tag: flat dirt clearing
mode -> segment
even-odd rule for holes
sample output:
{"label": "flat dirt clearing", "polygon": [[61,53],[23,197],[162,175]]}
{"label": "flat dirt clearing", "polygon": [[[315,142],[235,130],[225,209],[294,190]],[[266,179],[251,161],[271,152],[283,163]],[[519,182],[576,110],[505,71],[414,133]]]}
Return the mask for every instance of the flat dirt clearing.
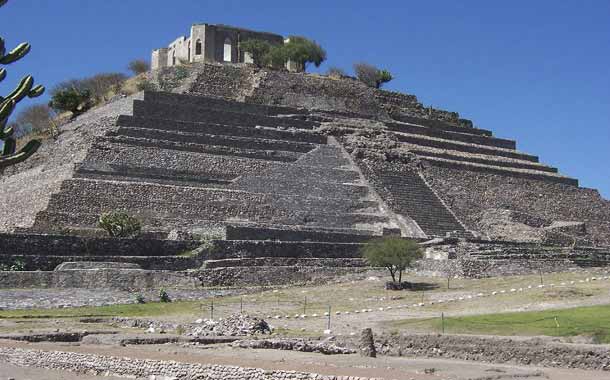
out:
{"label": "flat dirt clearing", "polygon": [[[168,360],[191,363],[230,365],[278,370],[289,370],[331,375],[373,377],[383,379],[444,380],[499,380],[510,379],[549,380],[599,380],[610,379],[610,374],[605,372],[488,364],[455,360],[433,359],[420,359],[385,357],[374,359],[361,357],[357,355],[337,355],[329,356],[289,351],[238,349],[222,346],[202,348],[173,345],[149,346],[134,346],[120,347],[41,343],[33,344],[0,340],[0,347],[13,347],[51,351],[61,351],[87,353],[100,355],[143,359]],[[45,373],[44,379],[93,380],[97,377],[61,377],[62,373]],[[15,379],[22,380],[21,376]]]}

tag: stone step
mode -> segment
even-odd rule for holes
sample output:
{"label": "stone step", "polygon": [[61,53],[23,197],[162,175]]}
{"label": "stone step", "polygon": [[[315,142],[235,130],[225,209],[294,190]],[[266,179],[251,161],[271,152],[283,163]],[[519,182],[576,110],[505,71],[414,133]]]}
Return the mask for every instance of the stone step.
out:
{"label": "stone step", "polygon": [[121,167],[134,168],[148,168],[154,170],[174,171],[180,173],[186,172],[200,175],[204,177],[232,180],[240,176],[261,173],[272,169],[279,170],[293,170],[300,173],[310,175],[312,179],[321,179],[334,178],[336,182],[354,182],[357,178],[357,173],[345,170],[337,170],[302,166],[284,162],[245,157],[232,156],[168,149],[161,149],[157,147],[138,145],[132,145],[133,141],[128,144],[120,143],[116,140],[108,142],[99,141],[88,152],[83,164],[90,167],[99,167],[108,166],[117,168]]}
{"label": "stone step", "polygon": [[120,136],[114,137],[104,137],[97,140],[111,143],[142,147],[146,147],[187,152],[202,153],[218,156],[222,156],[246,158],[269,161],[286,162],[295,162],[304,154],[299,152],[273,150],[267,151],[254,149],[240,148],[235,148],[224,145],[209,145],[193,143],[181,142],[143,138],[137,138]]}
{"label": "stone step", "polygon": [[415,117],[404,115],[396,116],[396,115],[392,118],[400,122],[432,128],[444,131],[453,132],[458,132],[468,134],[473,134],[487,136],[492,136],[492,132],[488,130],[477,128],[473,128],[461,126],[453,125],[439,120],[427,119]]}
{"label": "stone step", "polygon": [[[306,214],[297,214],[271,220],[260,219],[255,222],[291,226],[303,226],[315,228],[374,228],[379,225],[387,224],[389,221],[387,216],[378,214],[364,213],[350,213],[340,214],[332,213]],[[45,211],[37,213],[34,224],[29,230],[33,232],[60,232],[67,228],[95,227],[98,222],[100,215],[96,213],[60,211]],[[137,214],[139,210],[134,210],[133,214],[139,219],[144,227],[168,231],[174,229],[189,230],[193,228],[207,228],[211,226],[221,226],[229,222],[239,221],[241,217],[233,217],[229,216],[229,220],[224,220],[220,218],[213,219],[207,215],[199,218],[180,214],[177,218],[166,215]],[[242,218],[242,222],[253,222],[254,219],[249,221]]]}
{"label": "stone step", "polygon": [[363,162],[361,166],[364,174],[386,201],[393,211],[413,219],[428,236],[445,236],[447,232],[457,231],[466,235],[465,229],[417,173],[410,171],[403,171],[399,173],[375,169]]}
{"label": "stone step", "polygon": [[103,138],[104,141],[133,146],[149,147],[168,150],[174,150],[186,152],[203,153],[216,156],[222,156],[244,158],[249,158],[258,160],[284,162],[290,163],[298,160],[304,154],[300,152],[276,150],[265,150],[242,148],[237,148],[224,145],[212,145],[193,143],[168,141],[166,140],[158,140],[143,138],[136,138],[120,136]]}
{"label": "stone step", "polygon": [[511,168],[526,169],[554,173],[558,172],[557,168],[545,165],[541,163],[527,161],[511,158],[481,154],[462,152],[451,150],[441,149],[413,144],[403,143],[403,147],[423,158],[431,157],[436,158],[442,158],[457,161],[471,162],[475,163],[499,166]]}
{"label": "stone step", "polygon": [[460,130],[460,132],[454,131],[449,131],[417,125],[386,122],[386,126],[388,130],[418,135],[422,135],[449,140],[481,145],[485,145],[508,149],[516,149],[516,142],[512,140],[498,138],[485,135],[465,133]]}
{"label": "stone step", "polygon": [[263,226],[231,225],[226,225],[226,240],[268,240],[291,241],[308,241],[323,242],[346,243],[360,243],[369,241],[380,236],[371,234],[370,231],[350,229],[345,229],[341,232],[337,231],[331,231],[297,228],[292,229],[275,227]]}
{"label": "stone step", "polygon": [[319,125],[319,123],[291,118],[275,117],[266,116],[208,109],[187,105],[176,105],[161,103],[147,102],[138,100],[134,100],[133,109],[133,115],[137,117],[144,117],[171,120],[187,121],[194,122],[201,122],[248,127],[254,127],[258,126],[274,128],[289,128],[310,130]]}
{"label": "stone step", "polygon": [[492,156],[496,156],[513,158],[525,161],[538,162],[538,157],[520,152],[511,149],[497,148],[489,146],[465,143],[461,142],[424,136],[404,133],[400,132],[395,132],[394,134],[400,142],[423,146],[457,151],[462,152],[481,154]]}
{"label": "stone step", "polygon": [[74,174],[73,178],[116,181],[153,183],[167,185],[210,188],[211,187],[227,187],[231,182],[226,180],[206,177],[185,173],[172,172],[168,174],[160,172],[151,171],[147,168],[129,168],[125,167],[113,168],[96,168],[80,166]]}
{"label": "stone step", "polygon": [[437,166],[465,170],[497,174],[521,178],[533,179],[569,185],[578,186],[578,180],[555,173],[536,170],[502,167],[504,166],[487,165],[471,162],[465,162],[433,157],[426,157],[425,160],[431,164]]}
{"label": "stone step", "polygon": [[258,128],[250,126],[235,126],[218,123],[219,124],[171,120],[157,118],[120,115],[116,122],[118,126],[130,127],[146,129],[163,130],[175,132],[185,132],[207,134],[231,136],[236,136],[299,142],[319,144],[326,144],[327,137],[312,131],[306,130],[281,130],[270,128]]}
{"label": "stone step", "polygon": [[270,218],[292,214],[329,212],[342,213],[356,212],[378,208],[378,202],[353,199],[332,198],[331,194],[327,197],[309,197],[306,191],[301,195],[285,195],[256,193],[245,191],[210,188],[203,188],[128,182],[81,179],[71,179],[63,182],[60,192],[52,195],[47,210],[52,211],[62,211],[65,207],[82,212],[101,213],[119,209],[139,210],[143,213],[152,212],[165,215],[182,215],[203,216],[207,213],[223,219],[245,215],[255,218],[266,216]]}
{"label": "stone step", "polygon": [[163,103],[175,105],[190,105],[202,108],[242,113],[254,114],[267,116],[284,115],[303,115],[307,113],[307,110],[288,107],[273,106],[242,102],[218,98],[194,95],[181,94],[165,92],[160,92],[144,91],[144,101],[158,103]]}
{"label": "stone step", "polygon": [[234,136],[218,135],[187,132],[157,130],[141,128],[126,127],[120,127],[108,136],[120,136],[136,138],[142,138],[167,141],[207,145],[218,146],[225,146],[234,148],[267,151],[283,151],[303,153],[309,152],[319,146],[315,144],[289,141]]}
{"label": "stone step", "polygon": [[19,256],[36,255],[43,256],[47,255],[62,256],[174,256],[196,248],[200,243],[193,241],[166,240],[149,238],[143,239],[124,239],[74,236],[64,235],[30,233],[26,234],[11,234],[1,233],[0,238],[0,252]]}
{"label": "stone step", "polygon": [[301,165],[332,168],[351,167],[351,162],[344,154],[342,150],[338,147],[326,145],[318,145],[315,149],[299,157],[296,164]]}

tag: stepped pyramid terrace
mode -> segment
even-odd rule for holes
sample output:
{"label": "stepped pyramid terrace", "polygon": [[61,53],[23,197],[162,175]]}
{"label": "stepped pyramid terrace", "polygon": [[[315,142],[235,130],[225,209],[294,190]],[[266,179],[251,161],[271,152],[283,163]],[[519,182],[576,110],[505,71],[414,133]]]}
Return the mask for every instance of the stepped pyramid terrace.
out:
{"label": "stepped pyramid terrace", "polygon": [[[67,125],[56,141],[47,141],[34,157],[4,171],[0,180],[3,197],[0,201],[0,262],[23,260],[29,270],[41,270],[26,282],[88,281],[80,278],[70,280],[52,271],[63,262],[81,262],[84,267],[96,262],[133,264],[146,271],[122,281],[155,281],[162,271],[177,271],[206,285],[306,281],[335,274],[362,271],[367,265],[361,257],[362,244],[376,237],[394,235],[426,242],[427,256],[417,264],[422,273],[437,274],[452,272],[472,277],[607,265],[610,257],[610,203],[595,190],[579,187],[578,180],[541,161],[535,154],[518,150],[516,141],[501,138],[452,112],[423,106],[415,96],[371,88],[354,79],[261,69],[245,64],[196,63],[182,67],[189,75],[172,92],[148,91],[115,101],[86,113]],[[97,225],[101,213],[122,210],[139,219],[145,229],[136,239],[109,239]],[[152,81],[173,75],[175,66],[151,74]],[[16,281],[12,274],[0,278],[5,284]]]}

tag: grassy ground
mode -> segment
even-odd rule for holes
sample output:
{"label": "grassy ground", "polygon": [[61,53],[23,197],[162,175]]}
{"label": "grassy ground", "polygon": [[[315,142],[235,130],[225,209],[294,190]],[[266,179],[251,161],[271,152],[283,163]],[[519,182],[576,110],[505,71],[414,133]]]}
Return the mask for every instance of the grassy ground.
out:
{"label": "grassy ground", "polygon": [[[509,335],[530,336],[538,335],[568,337],[575,336],[591,336],[596,343],[610,343],[610,305],[582,307],[568,309],[531,312],[503,313],[458,317],[444,317],[444,329],[445,333],[495,335]],[[440,317],[430,319],[413,319],[390,322],[391,328],[398,331],[403,330],[415,331],[442,332],[443,328],[443,322]]]}
{"label": "grassy ground", "polygon": [[[546,318],[534,313],[532,319],[528,319],[531,311],[608,304],[610,300],[610,281],[580,281],[595,274],[578,272],[549,274],[542,279],[548,286],[543,289],[536,288],[541,281],[538,275],[480,279],[453,279],[448,290],[446,279],[425,277],[409,277],[410,281],[418,283],[423,290],[390,292],[383,289],[384,277],[375,280],[347,281],[340,283],[312,286],[299,286],[262,290],[250,290],[249,294],[203,299],[198,301],[136,304],[56,309],[0,310],[0,319],[9,320],[40,318],[50,320],[54,318],[66,320],[89,316],[104,317],[117,316],[161,319],[184,323],[211,316],[213,304],[214,318],[224,317],[241,312],[262,316],[293,316],[297,314],[317,315],[322,316],[331,305],[331,314],[337,311],[351,311],[353,315],[333,317],[333,329],[342,332],[357,331],[363,325],[387,329],[408,329],[412,331],[441,332],[440,316],[443,312],[447,317],[445,327],[447,332],[458,333],[522,334],[569,335],[597,335],[606,340],[604,333],[596,330],[604,324],[595,322],[595,311],[589,317],[594,322],[577,319],[562,311],[559,320],[560,328],[556,327],[554,319],[532,322],[537,319]],[[322,331],[325,324],[324,318],[301,320],[292,318],[279,320],[272,319],[276,327],[300,332],[304,329]],[[520,315],[526,318],[523,324],[504,324],[503,314],[493,314],[507,311],[524,311]],[[355,315],[353,311],[365,308],[375,310],[392,305],[394,310]],[[492,297],[466,298],[481,292],[488,294],[501,289],[506,292]],[[464,297],[464,301],[429,304],[434,300]],[[397,305],[411,305],[421,302],[427,303],[424,307],[396,309]],[[527,290],[522,292],[509,292],[520,287]],[[582,327],[570,323],[575,319]],[[480,327],[472,325],[480,320]],[[385,276],[384,272],[378,272],[379,276]],[[172,289],[167,291],[172,297]]]}

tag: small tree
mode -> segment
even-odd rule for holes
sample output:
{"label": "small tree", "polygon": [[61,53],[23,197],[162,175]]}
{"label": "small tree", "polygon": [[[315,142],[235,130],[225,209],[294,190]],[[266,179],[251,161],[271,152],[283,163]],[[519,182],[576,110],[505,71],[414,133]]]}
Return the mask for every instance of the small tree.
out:
{"label": "small tree", "polygon": [[318,44],[316,42],[300,36],[288,36],[288,42],[282,47],[285,51],[286,58],[294,62],[305,71],[309,63],[313,63],[317,68],[327,59],[327,52]]}
{"label": "small tree", "polygon": [[268,53],[263,56],[262,60],[262,64],[271,68],[280,69],[284,67],[288,59],[287,55],[287,51],[283,45],[275,45],[270,48]]}
{"label": "small tree", "polygon": [[88,110],[92,105],[91,94],[88,89],[79,90],[77,87],[72,88],[60,89],[52,92],[52,96],[49,105],[52,108],[57,112],[64,112],[68,111],[72,113],[74,117]]}
{"label": "small tree", "polygon": [[53,111],[47,104],[37,104],[28,106],[21,111],[20,111],[15,120],[14,126],[17,136],[22,136],[32,132],[46,132],[52,125],[52,118],[55,116]]}
{"label": "small tree", "polygon": [[83,87],[90,92],[91,96],[96,102],[101,101],[106,101],[109,92],[118,92],[127,78],[125,74],[121,73],[101,73],[83,80]]}
{"label": "small tree", "polygon": [[137,236],[141,230],[141,225],[138,219],[130,216],[126,213],[121,211],[115,211],[102,214],[98,222],[98,226],[106,231],[112,237],[117,237],[121,238]]}
{"label": "small tree", "polygon": [[354,66],[354,70],[358,79],[365,84],[370,87],[376,88],[380,88],[383,84],[388,82],[392,80],[393,78],[390,72],[386,70],[381,70],[374,66],[366,63],[355,63]]}
{"label": "small tree", "polygon": [[416,241],[394,237],[383,237],[385,238],[376,239],[366,244],[363,249],[363,256],[370,265],[376,267],[384,267],[389,271],[394,283],[402,284],[402,274],[405,269],[411,266],[414,261],[422,257],[422,252]]}
{"label": "small tree", "polygon": [[148,62],[142,59],[136,59],[129,62],[128,67],[129,71],[131,71],[134,75],[138,75],[146,72],[150,70],[150,66]]}
{"label": "small tree", "polygon": [[273,46],[268,42],[263,40],[257,39],[250,39],[245,41],[240,44],[240,49],[243,53],[247,53],[251,55],[254,64],[259,67],[263,66],[265,61],[265,57],[269,52]]}

